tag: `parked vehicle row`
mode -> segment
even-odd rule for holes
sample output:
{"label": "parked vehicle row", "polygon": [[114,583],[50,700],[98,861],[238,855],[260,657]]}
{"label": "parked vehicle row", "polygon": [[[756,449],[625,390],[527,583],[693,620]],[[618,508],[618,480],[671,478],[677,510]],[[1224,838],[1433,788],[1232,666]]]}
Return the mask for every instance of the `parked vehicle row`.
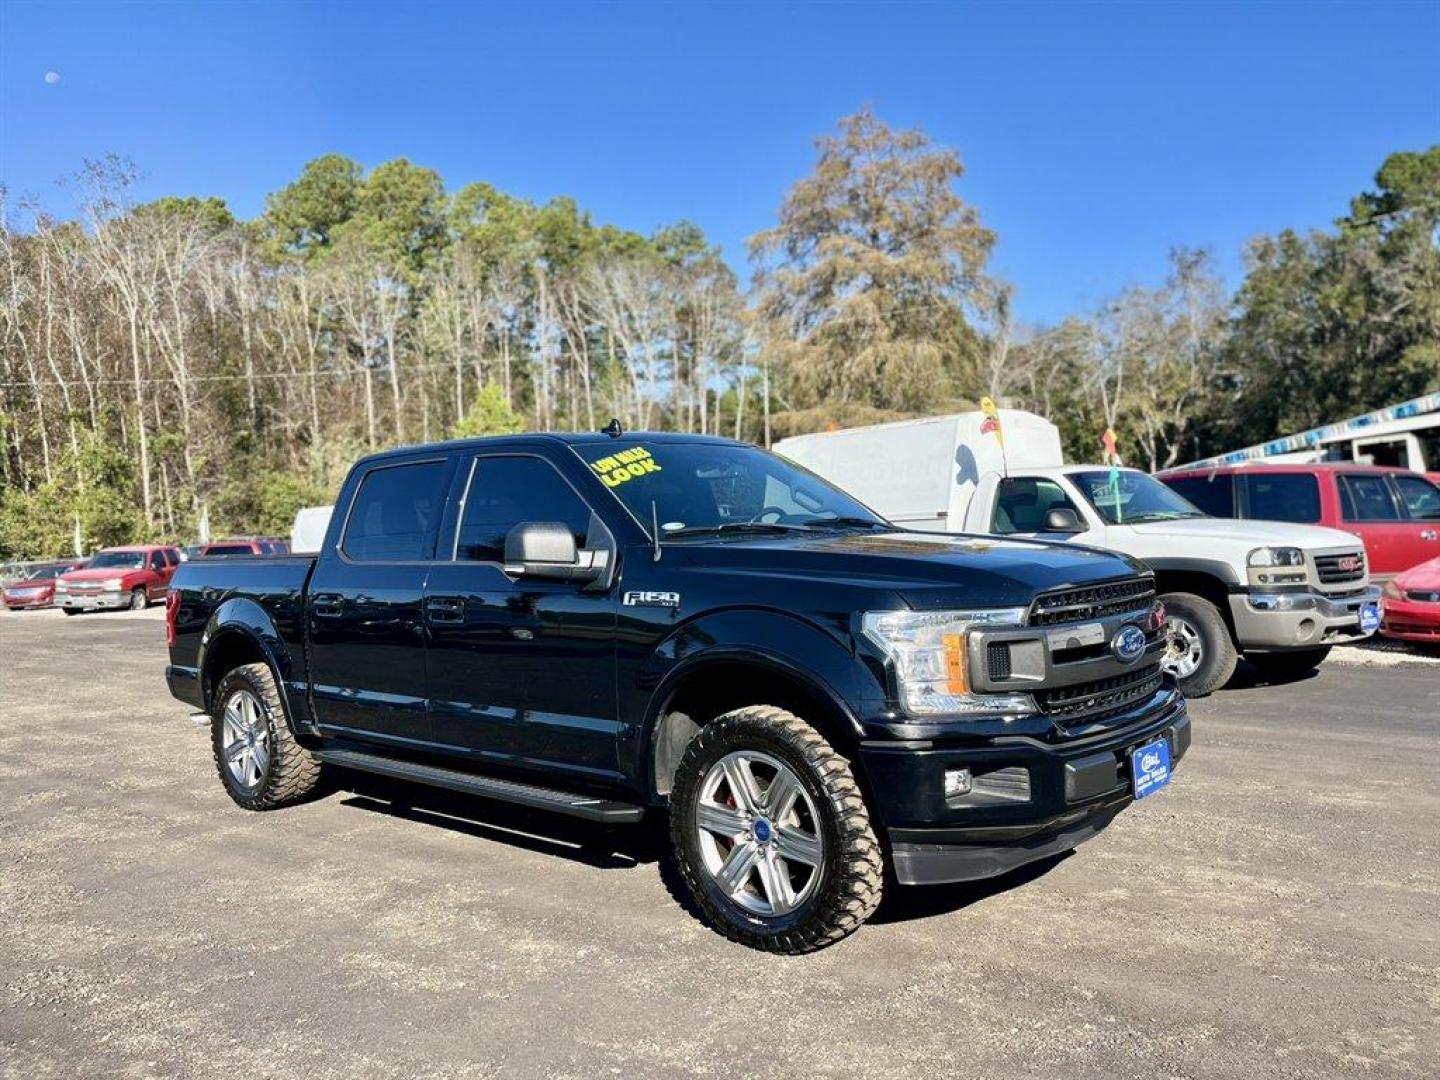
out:
{"label": "parked vehicle row", "polygon": [[48,607],[53,604],[56,581],[63,573],[82,568],[85,564],[84,560],[76,560],[26,566],[15,578],[6,584],[3,591],[3,603],[10,610],[22,610]]}
{"label": "parked vehicle row", "polygon": [[775,449],[859,497],[885,516],[921,529],[1088,545],[1129,554],[1151,570],[1166,611],[1166,666],[1189,697],[1209,694],[1230,680],[1241,655],[1268,674],[1291,677],[1319,666],[1334,645],[1374,634],[1381,624],[1380,589],[1370,582],[1366,545],[1351,532],[1311,525],[1213,517],[1155,478],[1132,468],[1063,464],[1059,431],[1041,416],[1005,409],[998,418],[1003,442],[979,412],[785,439]]}

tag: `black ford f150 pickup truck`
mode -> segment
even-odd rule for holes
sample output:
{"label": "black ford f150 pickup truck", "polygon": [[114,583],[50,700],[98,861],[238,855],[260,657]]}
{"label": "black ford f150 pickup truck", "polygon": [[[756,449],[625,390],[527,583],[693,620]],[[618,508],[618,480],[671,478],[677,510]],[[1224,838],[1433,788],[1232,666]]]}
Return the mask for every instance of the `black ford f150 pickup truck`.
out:
{"label": "black ford f150 pickup truck", "polygon": [[888,865],[899,885],[981,879],[1077,846],[1133,801],[1162,786],[1191,741],[1185,702],[1160,667],[1163,616],[1149,575],[1122,556],[1069,546],[901,531],[812,474],[755,447],[706,436],[597,434],[511,436],[409,448],[363,458],[344,482],[321,554],[191,562],[179,568],[166,603],[172,694],[209,714],[217,771],[235,803],[252,810],[276,808],[306,796],[329,765],[360,769],[607,822],[630,822],[666,806],[679,867],[700,908],[721,932],[753,947],[793,953],[821,947],[852,932],[876,909]]}

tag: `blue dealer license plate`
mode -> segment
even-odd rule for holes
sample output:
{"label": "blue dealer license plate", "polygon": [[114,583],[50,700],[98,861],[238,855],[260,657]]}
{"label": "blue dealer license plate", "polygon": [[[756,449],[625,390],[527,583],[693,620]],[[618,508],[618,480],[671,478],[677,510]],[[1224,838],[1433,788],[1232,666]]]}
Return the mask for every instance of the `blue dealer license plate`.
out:
{"label": "blue dealer license plate", "polygon": [[1163,738],[1130,751],[1130,761],[1134,798],[1143,798],[1164,787],[1169,782],[1171,775],[1170,747],[1167,739]]}
{"label": "blue dealer license plate", "polygon": [[1360,627],[1362,631],[1368,633],[1376,631],[1380,625],[1381,619],[1378,605],[1373,602],[1367,602],[1360,608]]}

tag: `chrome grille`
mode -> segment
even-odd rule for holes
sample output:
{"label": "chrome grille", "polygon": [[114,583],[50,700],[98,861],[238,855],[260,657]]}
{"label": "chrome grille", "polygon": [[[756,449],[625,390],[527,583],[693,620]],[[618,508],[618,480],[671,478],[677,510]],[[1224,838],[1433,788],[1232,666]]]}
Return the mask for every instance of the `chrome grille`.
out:
{"label": "chrome grille", "polygon": [[1153,578],[1134,578],[1123,581],[1063,590],[1043,594],[1032,603],[1029,622],[1034,626],[1086,621],[1136,610],[1148,610],[1156,600]]}
{"label": "chrome grille", "polygon": [[1095,720],[1122,712],[1140,703],[1160,689],[1163,683],[1160,665],[1156,663],[1118,676],[1053,689],[1036,691],[1035,697],[1041,709],[1063,723],[1079,720]]}
{"label": "chrome grille", "polygon": [[1315,556],[1316,570],[1320,583],[1328,585],[1352,582],[1364,579],[1366,573],[1365,556],[1363,551]]}

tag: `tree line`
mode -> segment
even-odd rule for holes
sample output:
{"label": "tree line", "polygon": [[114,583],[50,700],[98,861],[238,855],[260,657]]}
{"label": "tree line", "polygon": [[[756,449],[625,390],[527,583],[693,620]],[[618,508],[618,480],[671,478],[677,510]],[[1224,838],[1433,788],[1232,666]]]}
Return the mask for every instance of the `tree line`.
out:
{"label": "tree line", "polygon": [[73,183],[79,214],[67,221],[0,204],[0,554],[40,557],[144,538],[191,540],[204,519],[218,532],[284,533],[297,506],[329,501],[352,459],[367,450],[446,437],[533,429],[594,430],[614,415],[628,427],[722,434],[765,444],[785,434],[970,408],[984,395],[1052,417],[1076,460],[1095,458],[1100,430],[1114,428],[1128,461],[1156,468],[1399,399],[1440,385],[1440,148],[1393,154],[1332,230],[1256,239],[1239,292],[1228,296],[1206,251],[1175,249],[1165,282],[1123,289],[1099,308],[1046,328],[1015,325],[1011,286],[988,271],[996,236],[957,191],[964,169],[957,154],[862,110],[818,142],[814,169],[782,199],[774,226],[751,239],[748,288],[696,225],[682,221],[645,235],[596,222],[570,197],[538,204],[477,182],[449,191],[436,172],[400,158],[368,169],[338,154],[315,159],[251,221],[237,220],[220,198],[187,196],[137,203],[135,169],[114,156],[88,164]]}

